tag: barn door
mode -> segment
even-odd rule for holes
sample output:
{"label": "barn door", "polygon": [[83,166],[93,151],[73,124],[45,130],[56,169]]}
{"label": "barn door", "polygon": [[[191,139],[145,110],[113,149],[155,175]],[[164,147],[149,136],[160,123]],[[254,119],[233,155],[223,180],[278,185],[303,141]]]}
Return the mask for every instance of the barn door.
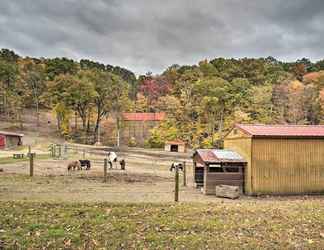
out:
{"label": "barn door", "polygon": [[5,136],[0,135],[0,149],[6,148],[5,147]]}

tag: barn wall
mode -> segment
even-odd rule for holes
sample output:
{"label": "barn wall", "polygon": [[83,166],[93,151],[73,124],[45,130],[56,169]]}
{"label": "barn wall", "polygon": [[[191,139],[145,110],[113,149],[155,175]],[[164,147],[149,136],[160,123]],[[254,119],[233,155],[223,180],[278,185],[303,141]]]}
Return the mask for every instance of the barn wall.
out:
{"label": "barn wall", "polygon": [[178,145],[178,152],[184,153],[185,151],[186,153],[186,146],[184,145]]}
{"label": "barn wall", "polygon": [[224,141],[224,148],[227,149],[231,149],[235,151],[241,155],[246,160],[247,164],[245,168],[244,173],[245,193],[250,194],[252,194],[251,177],[251,167],[252,169],[251,163],[252,145],[251,136],[248,135],[244,133],[240,130],[236,128],[234,128],[226,137]]}
{"label": "barn wall", "polygon": [[243,133],[239,130],[233,129],[226,137],[224,141],[224,148],[226,149],[230,149],[237,152],[238,153],[247,161],[247,165],[244,172],[245,192],[248,194],[252,194],[251,177],[251,171],[252,167],[251,164],[252,144],[251,137]]}
{"label": "barn wall", "polygon": [[252,181],[253,194],[263,193],[288,194],[324,192],[324,139],[279,139],[261,138],[259,139],[253,139],[252,148]]}
{"label": "barn wall", "polygon": [[127,145],[131,137],[134,137],[137,143],[137,145],[142,146],[144,145],[145,140],[149,138],[150,134],[150,130],[158,125],[160,123],[157,121],[124,121],[123,127],[121,130],[121,135],[122,143],[126,145]]}
{"label": "barn wall", "polygon": [[171,150],[171,145],[169,144],[165,144],[165,148],[164,146],[165,151],[170,152]]}
{"label": "barn wall", "polygon": [[20,138],[19,140],[19,137],[15,136],[11,136],[7,135],[4,137],[6,137],[5,142],[5,148],[13,148],[18,146]]}

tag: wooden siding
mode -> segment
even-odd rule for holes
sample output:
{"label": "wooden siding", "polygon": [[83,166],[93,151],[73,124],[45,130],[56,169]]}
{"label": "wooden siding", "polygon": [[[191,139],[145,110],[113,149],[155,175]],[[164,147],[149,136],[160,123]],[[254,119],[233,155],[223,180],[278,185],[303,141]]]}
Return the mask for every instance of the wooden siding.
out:
{"label": "wooden siding", "polygon": [[215,195],[216,187],[216,185],[228,185],[237,186],[241,187],[243,183],[243,173],[226,173],[208,172],[208,167],[205,167],[204,174],[204,186],[203,191],[204,189],[204,194],[211,195]]}
{"label": "wooden siding", "polygon": [[137,145],[142,146],[144,145],[145,140],[149,138],[150,134],[150,130],[157,126],[160,123],[157,121],[123,121],[123,126],[121,130],[121,138],[122,144],[127,145],[130,139],[130,138],[134,137],[137,143]]}
{"label": "wooden siding", "polygon": [[5,148],[14,148],[20,145],[21,145],[22,141],[23,140],[19,137],[15,136],[5,136]]}
{"label": "wooden siding", "polygon": [[244,172],[245,186],[245,192],[248,194],[252,194],[251,177],[251,160],[252,146],[251,137],[243,133],[239,130],[237,130],[233,129],[226,137],[224,141],[224,148],[233,150],[240,154],[247,161],[247,165]]}
{"label": "wooden siding", "polygon": [[[257,194],[261,193],[264,194],[268,193],[275,194],[289,194],[312,193],[324,192],[324,139],[283,139],[261,138],[257,138],[252,140],[252,193]],[[242,143],[239,143],[239,147],[242,147]]]}

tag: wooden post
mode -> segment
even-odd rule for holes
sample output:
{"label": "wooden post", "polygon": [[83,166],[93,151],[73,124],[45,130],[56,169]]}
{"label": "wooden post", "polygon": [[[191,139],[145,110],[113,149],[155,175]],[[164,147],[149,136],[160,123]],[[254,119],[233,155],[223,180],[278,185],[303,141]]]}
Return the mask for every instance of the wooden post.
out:
{"label": "wooden post", "polygon": [[175,202],[178,202],[179,198],[179,170],[177,166],[175,169]]}
{"label": "wooden post", "polygon": [[108,162],[106,158],[104,160],[104,182],[107,182],[107,166]]}
{"label": "wooden post", "polygon": [[63,155],[64,160],[68,159],[68,149],[66,144],[64,144],[64,157]]}
{"label": "wooden post", "polygon": [[30,158],[31,152],[31,146],[29,144],[28,149],[28,154],[27,154]]}
{"label": "wooden post", "polygon": [[186,176],[186,163],[184,160],[183,165],[183,186],[186,186],[187,185]]}
{"label": "wooden post", "polygon": [[30,177],[33,177],[34,171],[34,154],[30,153],[29,157],[30,161]]}
{"label": "wooden post", "polygon": [[51,158],[52,157],[53,159],[53,152],[54,152],[53,148],[53,144],[50,144],[49,149]]}
{"label": "wooden post", "polygon": [[61,145],[57,145],[59,146],[59,154],[58,158],[61,158],[62,152]]}

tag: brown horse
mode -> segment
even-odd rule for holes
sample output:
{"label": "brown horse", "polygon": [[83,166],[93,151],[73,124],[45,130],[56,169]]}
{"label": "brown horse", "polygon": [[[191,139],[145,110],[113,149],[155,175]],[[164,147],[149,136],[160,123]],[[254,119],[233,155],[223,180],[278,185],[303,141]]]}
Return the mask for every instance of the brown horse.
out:
{"label": "brown horse", "polygon": [[77,170],[75,169],[79,170],[81,169],[80,162],[78,161],[72,161],[74,162],[70,162],[68,165],[67,169],[68,171],[73,170]]}

